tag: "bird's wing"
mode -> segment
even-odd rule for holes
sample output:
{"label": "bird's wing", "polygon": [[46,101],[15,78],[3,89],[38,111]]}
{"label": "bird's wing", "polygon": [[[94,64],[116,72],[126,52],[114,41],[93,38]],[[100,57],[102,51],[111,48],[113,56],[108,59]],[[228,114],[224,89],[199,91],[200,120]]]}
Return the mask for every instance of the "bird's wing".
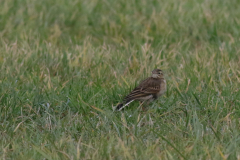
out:
{"label": "bird's wing", "polygon": [[158,93],[160,91],[161,87],[160,88],[161,84],[161,81],[157,79],[158,80],[154,79],[150,79],[148,82],[148,83],[141,87],[141,91],[145,93],[154,94]]}
{"label": "bird's wing", "polygon": [[135,88],[130,94],[125,97],[125,100],[126,102],[136,99],[143,97],[149,96],[150,95],[157,94],[160,90],[160,83],[162,83],[158,80],[156,80],[150,77],[150,78],[147,79],[141,82],[138,87]]}

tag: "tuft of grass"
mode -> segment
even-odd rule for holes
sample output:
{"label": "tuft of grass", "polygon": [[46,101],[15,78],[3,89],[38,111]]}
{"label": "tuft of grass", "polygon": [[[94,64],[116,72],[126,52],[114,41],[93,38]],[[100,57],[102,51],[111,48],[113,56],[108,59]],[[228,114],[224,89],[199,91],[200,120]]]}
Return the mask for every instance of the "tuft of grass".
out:
{"label": "tuft of grass", "polygon": [[[240,159],[239,121],[240,111],[240,69],[239,24],[240,6],[238,0],[226,1],[188,0],[184,1],[164,0],[160,1],[152,0],[121,0],[117,1],[103,0],[41,0],[7,1],[0,1],[0,142],[1,146],[0,153],[1,159]],[[149,110],[145,112],[139,112],[139,103],[133,103],[122,112],[113,112],[114,106],[136,85],[143,79],[149,75],[154,68],[160,68],[165,72],[168,88],[167,93],[157,101],[149,105]]]}

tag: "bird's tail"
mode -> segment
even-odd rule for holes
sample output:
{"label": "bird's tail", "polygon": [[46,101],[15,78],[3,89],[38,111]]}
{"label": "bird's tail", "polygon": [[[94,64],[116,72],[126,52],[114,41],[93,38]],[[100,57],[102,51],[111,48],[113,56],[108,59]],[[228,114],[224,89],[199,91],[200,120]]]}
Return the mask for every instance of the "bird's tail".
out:
{"label": "bird's tail", "polygon": [[116,110],[119,111],[122,109],[123,105],[123,103],[121,103],[117,105]]}
{"label": "bird's tail", "polygon": [[116,109],[117,111],[121,111],[124,107],[128,105],[135,100],[130,100],[132,101],[129,101],[125,103],[121,103],[117,105]]}

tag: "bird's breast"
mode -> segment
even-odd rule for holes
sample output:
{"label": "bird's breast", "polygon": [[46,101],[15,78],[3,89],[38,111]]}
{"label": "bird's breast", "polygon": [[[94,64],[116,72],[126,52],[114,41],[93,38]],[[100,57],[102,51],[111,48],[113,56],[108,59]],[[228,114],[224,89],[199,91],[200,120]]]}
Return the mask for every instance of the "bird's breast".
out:
{"label": "bird's breast", "polygon": [[161,96],[162,95],[166,92],[167,88],[166,84],[166,80],[164,79],[163,79],[160,84],[160,90],[158,94],[157,93],[157,97]]}

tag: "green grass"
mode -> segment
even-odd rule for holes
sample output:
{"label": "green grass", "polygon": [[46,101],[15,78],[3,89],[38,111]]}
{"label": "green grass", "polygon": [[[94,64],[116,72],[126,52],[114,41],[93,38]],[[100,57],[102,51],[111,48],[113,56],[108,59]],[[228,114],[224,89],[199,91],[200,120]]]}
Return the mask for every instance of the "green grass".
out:
{"label": "green grass", "polygon": [[[211,1],[205,0],[160,0],[120,0],[116,1],[106,0],[44,0],[40,1],[34,0],[9,0],[0,2],[0,137],[0,159],[135,159],[240,159],[240,45],[240,3],[236,0],[229,1],[215,0]],[[133,103],[122,112],[113,112],[113,107],[141,80],[148,76],[154,68],[161,68],[165,72],[168,88],[167,93],[157,101],[149,105],[147,112],[138,111],[139,103]]]}

